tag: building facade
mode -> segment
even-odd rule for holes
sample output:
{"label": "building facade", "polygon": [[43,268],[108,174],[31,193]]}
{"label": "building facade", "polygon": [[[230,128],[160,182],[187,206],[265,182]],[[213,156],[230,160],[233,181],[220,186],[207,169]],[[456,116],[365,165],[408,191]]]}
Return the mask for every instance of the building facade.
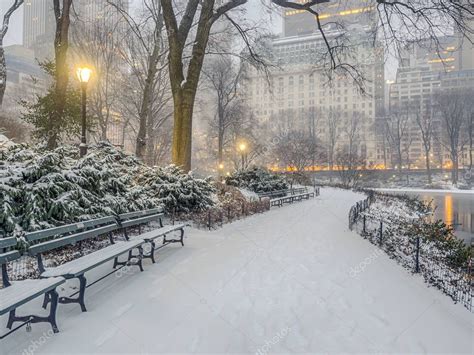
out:
{"label": "building facade", "polygon": [[[428,43],[420,43],[411,45],[405,48],[399,63],[395,82],[390,87],[389,109],[391,114],[404,110],[407,126],[402,143],[404,147],[404,168],[424,168],[426,159],[421,130],[417,122],[417,116],[425,120],[431,120],[433,127],[433,138],[431,142],[431,151],[429,159],[433,168],[448,168],[451,163],[449,154],[445,146],[441,143],[444,130],[440,114],[436,109],[436,95],[446,93],[451,89],[474,90],[473,72],[474,62],[470,48],[464,48],[464,44],[455,36],[442,38],[437,46],[432,46]],[[393,154],[388,153],[392,158],[391,164],[393,168],[397,163],[393,161]],[[460,158],[467,157],[466,147]],[[379,141],[384,138],[379,136]],[[460,162],[463,165],[462,158]],[[380,134],[384,134],[383,130]]]}
{"label": "building facade", "polygon": [[49,0],[25,0],[23,8],[23,46],[33,51],[36,58],[43,60],[47,58],[51,59],[54,52],[54,47],[53,45],[55,29],[55,20],[53,6],[53,2]]}
{"label": "building facade", "polygon": [[[350,39],[351,54],[347,64],[358,63],[359,70],[365,79],[363,88],[349,75],[337,74],[330,78],[325,66],[320,66],[323,60],[322,55],[327,52],[323,38],[319,33],[291,36],[285,36],[272,40],[268,46],[271,58],[275,66],[268,77],[255,69],[248,70],[245,88],[246,101],[257,119],[266,126],[268,131],[276,131],[276,135],[295,130],[309,133],[324,146],[328,146],[329,141],[336,139],[335,152],[347,149],[349,142],[347,127],[357,122],[357,155],[365,159],[367,165],[373,167],[379,165],[376,154],[375,127],[377,117],[383,114],[385,102],[384,75],[384,52],[370,40],[371,26],[353,26],[353,32]],[[329,39],[338,38],[340,31],[330,30],[325,32]],[[328,166],[319,164],[318,168]],[[337,127],[333,128],[334,122]]]}

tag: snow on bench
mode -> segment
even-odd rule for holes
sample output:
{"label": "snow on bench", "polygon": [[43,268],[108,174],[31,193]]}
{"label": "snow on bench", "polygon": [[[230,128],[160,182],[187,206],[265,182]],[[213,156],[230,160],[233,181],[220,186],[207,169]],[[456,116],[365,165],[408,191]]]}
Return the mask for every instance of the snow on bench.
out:
{"label": "snow on bench", "polygon": [[[65,282],[65,278],[59,277],[49,279],[29,280],[10,282],[7,270],[7,263],[19,259],[21,256],[19,252],[15,250],[8,250],[17,245],[16,237],[0,239],[0,250],[4,250],[0,254],[0,262],[2,273],[2,280],[3,288],[0,289],[0,315],[9,313],[7,327],[10,331],[15,322],[24,322],[33,323],[46,322],[50,323],[55,333],[59,331],[56,322],[56,312],[58,301],[58,295],[56,291],[56,287]],[[17,308],[42,295],[47,295],[51,300],[51,308],[48,316],[26,315],[28,316],[16,316],[16,310]]]}
{"label": "snow on bench", "polygon": [[9,286],[0,290],[0,315],[2,315],[13,310],[39,296],[44,294],[49,291],[56,288],[59,285],[65,282],[65,279],[61,277],[54,277],[56,278],[42,279],[29,279],[21,281],[15,281]]}
{"label": "snow on bench", "polygon": [[[184,246],[184,240],[183,242],[185,224],[177,224],[163,227],[141,234],[137,237],[145,242],[150,244],[150,253],[143,254],[143,258],[150,258],[154,264],[155,262],[154,253],[161,248],[171,243],[181,243],[182,246]],[[171,233],[176,231],[180,231],[179,239],[167,239],[166,236]],[[156,245],[155,240],[163,236],[163,241],[161,246],[157,248]]]}
{"label": "snow on bench", "polygon": [[143,240],[131,240],[133,241],[119,242],[89,254],[56,267],[47,269],[41,275],[41,277],[49,278],[48,277],[62,276],[66,278],[74,278],[90,270],[138,247],[143,244]]}
{"label": "snow on bench", "polygon": [[311,197],[315,197],[315,193],[313,192],[308,192],[306,193],[305,193],[293,195],[283,197],[270,200],[270,205],[273,206],[277,206],[281,207],[285,203],[292,203],[296,201],[300,201],[304,199],[308,199]]}
{"label": "snow on bench", "polygon": [[[113,259],[114,259],[114,268],[118,265],[128,264],[138,266],[142,272],[143,270],[141,257],[132,262],[131,258],[132,250],[136,248],[141,248],[143,241],[138,240],[115,243],[112,232],[119,230],[121,228],[113,217],[106,217],[81,223],[78,227],[85,230],[69,235],[61,236],[65,230],[70,233],[71,228],[59,227],[37,232],[29,233],[25,234],[25,239],[31,243],[37,243],[30,247],[28,251],[30,255],[37,257],[40,276],[44,278],[61,276],[67,279],[78,278],[80,285],[78,298],[64,297],[59,298],[59,303],[65,304],[72,303],[78,303],[84,313],[86,310],[84,299],[87,281],[84,275],[86,272]],[[107,234],[111,245],[92,253],[61,265],[57,267],[46,270],[43,264],[42,253],[49,252],[61,248],[65,246],[79,244],[83,241],[101,236]],[[128,260],[122,263],[118,261],[118,257],[125,253],[129,254]],[[51,300],[46,294],[43,304],[44,309]],[[52,240],[48,240],[53,236],[59,236],[61,237]]]}

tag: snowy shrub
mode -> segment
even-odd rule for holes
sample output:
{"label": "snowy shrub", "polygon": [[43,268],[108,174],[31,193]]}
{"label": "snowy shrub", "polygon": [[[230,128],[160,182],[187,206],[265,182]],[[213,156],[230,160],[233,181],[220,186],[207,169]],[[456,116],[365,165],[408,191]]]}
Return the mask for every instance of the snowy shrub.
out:
{"label": "snowy shrub", "polygon": [[274,174],[265,169],[257,167],[254,167],[249,169],[236,171],[233,175],[226,177],[226,184],[242,188],[245,188],[257,193],[262,192],[268,192],[282,190],[288,188],[288,185],[284,178],[276,174]]}
{"label": "snowy shrub", "polygon": [[191,172],[186,174],[178,167],[171,165],[166,167],[161,167],[154,169],[149,169],[138,176],[137,180],[140,185],[144,187],[147,195],[153,198],[158,198],[163,204],[166,211],[185,212],[190,212],[194,210],[202,210],[207,208],[213,206],[215,189],[210,178],[204,179],[200,179],[194,178]]}
{"label": "snowy shrub", "polygon": [[197,179],[190,174],[185,174],[176,167],[151,168],[143,164],[134,157],[118,150],[109,143],[100,143],[90,148],[89,155],[79,159],[76,147],[62,147],[50,152],[36,150],[25,145],[15,145],[5,152],[5,163],[0,168],[0,235],[21,235],[21,231],[31,231],[103,216],[158,207],[163,207],[167,210],[175,209],[186,212],[203,209],[213,205],[214,189],[209,180]]}

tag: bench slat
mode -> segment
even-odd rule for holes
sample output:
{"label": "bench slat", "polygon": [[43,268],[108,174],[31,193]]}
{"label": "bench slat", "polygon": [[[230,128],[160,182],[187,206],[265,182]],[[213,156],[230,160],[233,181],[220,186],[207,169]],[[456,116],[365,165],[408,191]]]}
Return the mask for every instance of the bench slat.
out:
{"label": "bench slat", "polygon": [[63,237],[37,244],[29,248],[30,255],[36,255],[40,253],[58,248],[64,246],[77,243],[81,241],[99,236],[118,229],[118,225],[114,224],[112,225],[108,225],[91,230],[82,232],[68,236]]}
{"label": "bench slat", "polygon": [[121,214],[118,216],[119,220],[123,221],[128,219],[155,214],[162,214],[162,210],[160,208],[156,208],[154,209],[153,209],[138,211],[129,212]]}
{"label": "bench slat", "polygon": [[152,215],[140,218],[132,219],[121,222],[121,226],[122,228],[126,228],[146,223],[151,221],[161,219],[159,218],[163,217],[163,213],[159,213],[159,214]]}
{"label": "bench slat", "polygon": [[15,250],[14,251],[10,251],[2,254],[0,254],[0,264],[4,264],[6,263],[17,259],[21,256],[19,252]]}
{"label": "bench slat", "polygon": [[56,278],[33,280],[30,279],[21,281],[12,282],[11,286],[5,288],[0,290],[0,316],[28,302],[37,297],[42,295],[55,288],[59,285],[65,282],[65,278]]}
{"label": "bench slat", "polygon": [[0,249],[7,248],[14,246],[17,244],[17,239],[14,237],[11,237],[7,238],[0,238]]}
{"label": "bench slat", "polygon": [[175,225],[171,225],[156,229],[139,235],[134,238],[137,238],[142,239],[145,241],[151,241],[160,237],[162,237],[168,233],[169,233],[183,229],[186,226],[183,224],[179,224]]}
{"label": "bench slat", "polygon": [[115,217],[111,216],[108,216],[95,219],[74,223],[57,227],[40,230],[32,232],[26,234],[25,237],[28,242],[31,242],[47,238],[58,235],[79,231],[84,229],[91,228],[102,225],[107,224],[112,224],[116,222]]}
{"label": "bench slat", "polygon": [[96,267],[139,246],[143,244],[143,240],[137,240],[117,243],[104,248],[66,263],[54,268],[47,269],[41,276],[47,278],[61,276],[68,278],[76,277]]}

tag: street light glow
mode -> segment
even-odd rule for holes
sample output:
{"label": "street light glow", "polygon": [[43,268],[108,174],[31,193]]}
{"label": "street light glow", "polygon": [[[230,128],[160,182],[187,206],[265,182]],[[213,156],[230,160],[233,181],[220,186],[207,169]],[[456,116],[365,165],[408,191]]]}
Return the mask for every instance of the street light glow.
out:
{"label": "street light glow", "polygon": [[243,152],[244,151],[245,151],[247,147],[245,143],[240,143],[239,146],[239,150]]}
{"label": "street light glow", "polygon": [[76,74],[78,78],[81,83],[88,83],[92,74],[92,69],[91,69],[87,67],[80,67],[76,69]]}

